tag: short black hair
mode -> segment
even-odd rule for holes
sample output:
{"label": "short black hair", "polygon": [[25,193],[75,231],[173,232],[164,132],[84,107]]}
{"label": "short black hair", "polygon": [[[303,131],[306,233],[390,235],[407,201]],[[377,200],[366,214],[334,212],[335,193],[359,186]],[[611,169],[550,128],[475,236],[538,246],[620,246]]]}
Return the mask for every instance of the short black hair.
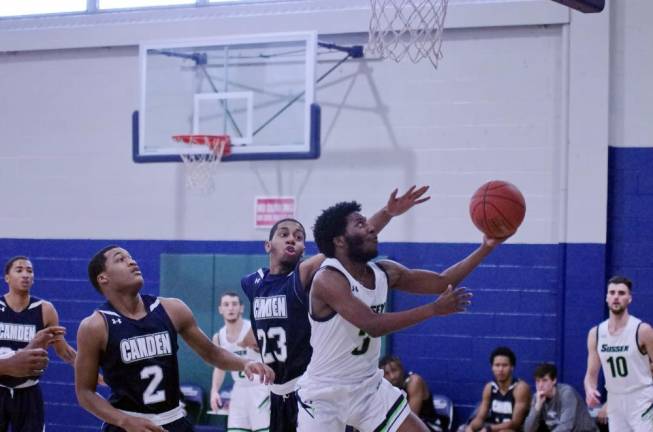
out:
{"label": "short black hair", "polygon": [[540,363],[536,368],[534,372],[534,378],[539,379],[543,378],[548,375],[552,379],[550,380],[555,380],[557,377],[557,369],[555,365],[551,363]]}
{"label": "short black hair", "polygon": [[103,248],[94,255],[90,261],[88,265],[88,276],[90,281],[95,288],[98,292],[102,293],[100,286],[97,280],[98,275],[104,271],[107,258],[105,255],[106,252],[112,249],[118,248],[121,246],[114,245],[110,245]]}
{"label": "short black hair", "polygon": [[335,253],[335,246],[333,242],[334,238],[345,234],[347,222],[346,218],[352,213],[361,211],[361,205],[354,200],[349,202],[340,202],[328,208],[321,213],[316,220],[313,230],[315,241],[320,252],[324,254],[328,257],[334,257]]}
{"label": "short black hair", "polygon": [[272,240],[272,239],[278,228],[278,227],[281,223],[289,221],[297,223],[300,227],[303,233],[304,233],[304,238],[306,235],[306,231],[302,223],[297,220],[293,218],[284,218],[279,220],[274,224],[270,230],[269,235],[269,239],[267,240]]}
{"label": "short black hair", "polygon": [[614,284],[623,284],[627,286],[629,290],[629,292],[632,292],[632,281],[629,279],[623,276],[617,275],[611,277],[608,281],[607,285]]}
{"label": "short black hair", "polygon": [[234,297],[238,298],[240,304],[241,303],[242,305],[242,301],[240,297],[237,293],[232,291],[227,291],[229,292],[225,292],[220,295],[220,304],[222,300],[225,296]]}
{"label": "short black hair", "polygon": [[15,256],[11,258],[10,258],[5,265],[4,272],[5,276],[6,275],[10,272],[11,268],[16,261],[21,260],[25,260],[30,261],[28,257],[24,256]]}
{"label": "short black hair", "polygon": [[379,368],[383,369],[387,364],[393,363],[397,364],[403,371],[404,369],[403,364],[398,356],[389,354],[391,355],[386,355],[380,359],[379,364]]}
{"label": "short black hair", "polygon": [[509,348],[504,346],[496,347],[492,352],[490,356],[490,364],[492,365],[496,356],[503,356],[508,358],[512,367],[516,366],[516,357],[513,351]]}

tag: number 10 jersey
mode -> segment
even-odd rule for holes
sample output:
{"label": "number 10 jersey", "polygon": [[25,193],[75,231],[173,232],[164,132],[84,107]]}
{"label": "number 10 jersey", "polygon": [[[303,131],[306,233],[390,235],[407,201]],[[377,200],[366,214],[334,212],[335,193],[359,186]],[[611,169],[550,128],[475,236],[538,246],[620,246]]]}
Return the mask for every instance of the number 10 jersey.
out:
{"label": "number 10 jersey", "polygon": [[608,319],[597,326],[597,350],[600,358],[605,379],[605,384],[609,394],[627,394],[647,388],[653,392],[653,383],[649,363],[649,356],[640,352],[637,337],[637,331],[642,322],[631,314],[626,325],[618,335],[611,335],[608,329]]}

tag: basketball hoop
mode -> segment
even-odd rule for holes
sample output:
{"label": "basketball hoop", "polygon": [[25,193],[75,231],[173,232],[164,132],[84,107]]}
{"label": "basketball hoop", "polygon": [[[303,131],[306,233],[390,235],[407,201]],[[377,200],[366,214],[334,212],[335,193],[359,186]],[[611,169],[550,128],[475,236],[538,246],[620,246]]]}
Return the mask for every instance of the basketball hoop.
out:
{"label": "basketball hoop", "polygon": [[[175,135],[171,137],[175,142],[187,144],[191,147],[192,152],[180,154],[186,173],[186,184],[187,188],[197,190],[204,193],[211,192],[214,188],[213,176],[217,169],[217,167],[223,156],[228,156],[231,152],[230,136],[226,135],[196,135]],[[207,146],[210,152],[207,152],[197,146]]]}
{"label": "basketball hoop", "polygon": [[436,69],[438,62],[442,57],[441,46],[448,0],[371,0],[371,17],[369,31],[369,39],[367,50],[374,55],[378,55],[382,58],[389,58],[399,62],[406,56],[414,63],[427,57]]}

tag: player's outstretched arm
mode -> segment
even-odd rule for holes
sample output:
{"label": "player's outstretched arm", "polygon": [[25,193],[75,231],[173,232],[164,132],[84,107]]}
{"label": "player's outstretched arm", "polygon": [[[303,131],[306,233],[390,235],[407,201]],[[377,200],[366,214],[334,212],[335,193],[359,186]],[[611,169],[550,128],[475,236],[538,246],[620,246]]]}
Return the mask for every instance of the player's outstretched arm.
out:
{"label": "player's outstretched arm", "polygon": [[482,245],[464,259],[450,267],[441,273],[420,269],[409,269],[398,263],[388,260],[382,260],[377,263],[387,272],[389,279],[389,285],[394,288],[417,294],[438,294],[444,292],[449,285],[457,286],[461,281],[479,265],[482,261],[500,242],[500,240],[484,237],[484,241]]}
{"label": "player's outstretched arm", "polygon": [[[54,338],[53,345],[56,353],[64,362],[74,367],[76,355],[75,349],[68,344],[63,335]],[[59,319],[58,314],[52,303],[45,301],[43,303],[43,313],[44,323],[46,327],[59,326]]]}
{"label": "player's outstretched arm", "polygon": [[474,418],[466,427],[465,432],[474,432],[479,431],[483,427],[484,421],[489,411],[492,387],[490,383],[487,383],[484,388],[482,395],[482,399],[476,414]]}
{"label": "player's outstretched arm", "polygon": [[4,356],[0,357],[0,375],[5,375],[15,377],[27,377],[39,375],[44,371],[49,361],[47,351],[41,348],[27,349],[27,348],[16,351]]}
{"label": "player's outstretched arm", "polygon": [[274,372],[267,366],[259,362],[246,361],[226,350],[213,344],[203,331],[199,328],[191,311],[185,303],[178,299],[174,298],[160,298],[161,303],[171,319],[177,331],[188,344],[204,361],[213,366],[225,370],[243,371],[249,379],[253,379],[253,375],[258,375],[261,382],[268,384],[274,380]]}
{"label": "player's outstretched arm", "polygon": [[[401,196],[397,197],[398,189],[393,190],[390,195],[387,204],[373,215],[369,220],[369,224],[373,226],[378,234],[390,221],[393,217],[398,216],[406,212],[416,205],[420,204],[429,200],[430,196],[423,197],[428,190],[430,186],[422,186],[418,188],[414,184],[410,189]],[[313,274],[318,270],[322,263],[327,257],[323,254],[318,254],[300,263],[300,279],[304,287]]]}
{"label": "player's outstretched arm", "polygon": [[75,362],[75,388],[78,401],[82,407],[105,422],[119,427],[128,432],[164,432],[163,428],[154,424],[148,420],[130,416],[115,408],[106,400],[96,392],[101,354],[106,346],[108,336],[104,319],[98,311],[84,319],[80,324],[77,335],[78,351]]}
{"label": "player's outstretched arm", "polygon": [[404,311],[379,314],[373,312],[370,308],[357,298],[352,295],[349,284],[343,275],[335,270],[325,269],[317,274],[314,280],[311,291],[312,301],[312,313],[318,317],[326,316],[334,311],[358,328],[364,331],[372,337],[378,337],[409,327],[434,316],[446,315],[464,310],[469,305],[470,295],[465,288],[455,288],[449,287],[436,301]]}
{"label": "player's outstretched arm", "polygon": [[588,352],[586,373],[584,379],[584,386],[587,406],[594,407],[600,405],[600,393],[597,389],[599,372],[601,364],[597,349],[597,334],[598,328],[595,326],[588,332],[587,345]]}

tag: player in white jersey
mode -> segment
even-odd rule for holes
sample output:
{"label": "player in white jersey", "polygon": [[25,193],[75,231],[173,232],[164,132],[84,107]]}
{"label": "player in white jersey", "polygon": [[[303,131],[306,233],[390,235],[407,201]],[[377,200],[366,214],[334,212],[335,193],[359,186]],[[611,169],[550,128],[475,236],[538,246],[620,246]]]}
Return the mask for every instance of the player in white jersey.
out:
{"label": "player in white jersey", "polygon": [[[383,378],[383,371],[378,368],[380,349],[380,336],[414,325],[431,317],[462,311],[470,304],[471,294],[465,289],[451,287],[471,271],[501,240],[485,239],[479,256],[472,260],[463,260],[447,275],[421,270],[411,270],[395,262],[384,260],[377,263],[367,262],[377,256],[377,237],[373,226],[359,213],[360,205],[355,202],[343,202],[330,207],[317,218],[314,228],[314,237],[320,252],[328,257],[314,277],[310,291],[309,315],[313,353],[306,371],[298,383],[299,432],[341,432],[347,423],[362,432],[375,431],[429,431],[419,418],[411,412],[404,394]],[[405,311],[384,314],[388,287],[421,294],[441,293],[436,301]]]}
{"label": "player in white jersey", "polygon": [[586,401],[590,407],[598,406],[600,394],[597,389],[598,373],[602,367],[608,398],[608,421],[610,430],[620,432],[653,432],[653,379],[649,365],[650,357],[653,353],[653,327],[629,314],[628,307],[632,300],[632,282],[625,277],[615,276],[608,281],[606,300],[609,310],[609,319],[590,329],[588,336],[588,354],[587,369],[584,381]]}
{"label": "player in white jersey", "polygon": [[[234,384],[232,388],[227,425],[227,431],[250,431],[265,432],[269,430],[270,418],[269,387],[254,380],[249,381],[242,372],[232,371],[231,374]],[[250,346],[246,346],[246,338],[251,330],[251,322],[242,318],[244,308],[239,296],[231,291],[221,295],[218,311],[225,321],[225,325],[213,336],[213,343],[245,359],[255,361],[261,361],[261,355]],[[223,405],[219,393],[225,377],[225,371],[215,367],[213,372],[210,402],[212,410],[216,411]]]}

